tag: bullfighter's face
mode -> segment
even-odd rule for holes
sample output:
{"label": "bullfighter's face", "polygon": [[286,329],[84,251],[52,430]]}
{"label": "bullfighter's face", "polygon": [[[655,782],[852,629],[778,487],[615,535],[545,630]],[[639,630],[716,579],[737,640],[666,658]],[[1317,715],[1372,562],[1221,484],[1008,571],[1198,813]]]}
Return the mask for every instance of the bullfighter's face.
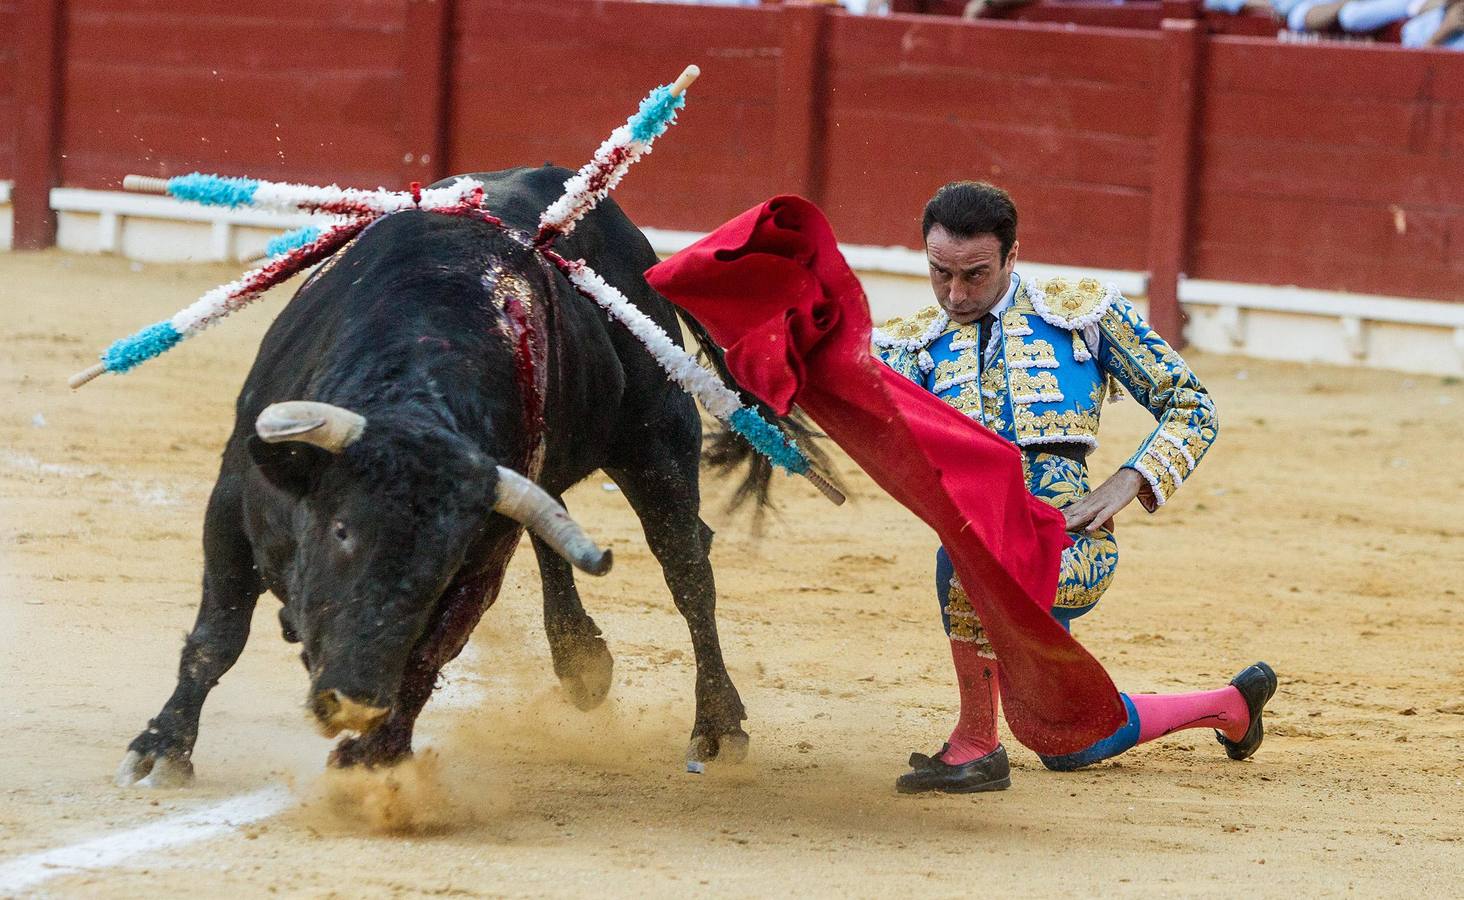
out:
{"label": "bullfighter's face", "polygon": [[1000,241],[995,234],[987,233],[966,237],[955,236],[943,226],[938,224],[932,227],[926,238],[926,250],[932,289],[939,304],[952,320],[960,324],[968,324],[979,319],[997,304],[1009,288],[1011,274],[1018,256],[1018,245],[1015,241],[1004,259],[1001,254]]}

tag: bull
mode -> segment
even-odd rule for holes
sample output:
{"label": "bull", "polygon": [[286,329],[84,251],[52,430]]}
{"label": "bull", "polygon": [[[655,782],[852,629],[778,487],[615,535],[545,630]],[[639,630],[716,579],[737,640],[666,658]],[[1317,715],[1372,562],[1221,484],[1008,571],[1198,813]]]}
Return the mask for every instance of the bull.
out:
{"label": "bull", "polygon": [[[586,299],[524,239],[571,172],[547,166],[479,174],[489,206],[515,233],[475,219],[408,210],[381,218],[312,275],[271,325],[237,400],[236,418],[205,513],[202,603],[181,655],[176,687],[160,712],[131,743],[116,778],[119,785],[172,786],[189,782],[203,701],[244,649],[257,599],[267,589],[282,601],[279,617],[285,640],[299,643],[309,683],[305,707],[326,736],[343,736],[330,755],[332,765],[384,765],[410,754],[414,724],[444,665],[459,653],[484,611],[494,602],[522,531],[528,529],[542,579],[545,629],[556,673],[570,701],[584,710],[603,702],[611,685],[613,657],[577,591],[572,567],[603,574],[611,561],[566,514],[561,495],[598,468],[614,480],[633,509],[691,636],[697,672],[689,760],[740,759],[747,753],[744,706],[723,661],[715,617],[716,592],[709,554],[714,532],[699,517],[700,420],[693,399],[671,384],[640,342]],[[657,261],[649,243],[615,203],[606,200],[558,248],[567,258],[583,258],[662,328],[679,337],[677,310],[648,287],[641,273]],[[767,467],[753,467],[739,491],[766,498]],[[690,317],[685,322],[726,375],[715,349]]]}

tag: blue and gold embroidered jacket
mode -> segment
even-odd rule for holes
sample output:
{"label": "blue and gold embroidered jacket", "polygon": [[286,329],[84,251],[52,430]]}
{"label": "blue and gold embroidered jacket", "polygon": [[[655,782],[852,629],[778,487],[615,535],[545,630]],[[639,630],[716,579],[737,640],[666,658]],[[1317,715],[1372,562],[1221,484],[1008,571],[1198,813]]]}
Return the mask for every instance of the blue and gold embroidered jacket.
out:
{"label": "blue and gold embroidered jacket", "polygon": [[[1219,424],[1211,397],[1188,366],[1114,288],[1090,279],[1033,281],[1017,278],[982,348],[979,324],[955,324],[935,305],[873,332],[874,351],[885,363],[1021,448],[1030,491],[1060,509],[1088,491],[1086,463],[1071,458],[1073,446],[1096,447],[1103,398],[1120,386],[1151,412],[1158,425],[1125,464],[1141,473],[1148,487],[1139,500],[1151,513],[1173,495],[1215,440]],[[1074,546],[1066,552],[1057,608],[1079,613],[1095,604],[1109,584],[1118,559],[1112,533],[1103,528],[1094,534],[1074,536]]]}

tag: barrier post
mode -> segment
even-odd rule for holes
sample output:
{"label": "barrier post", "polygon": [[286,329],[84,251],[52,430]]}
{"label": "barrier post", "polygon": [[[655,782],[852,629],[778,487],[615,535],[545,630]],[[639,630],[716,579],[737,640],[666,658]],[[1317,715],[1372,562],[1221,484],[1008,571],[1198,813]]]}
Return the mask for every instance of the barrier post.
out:
{"label": "barrier post", "polygon": [[825,4],[789,2],[780,6],[782,43],[778,82],[775,143],[780,161],[778,191],[785,192],[783,185],[815,203],[820,203],[823,187],[823,168],[821,155],[826,106],[824,68],[826,64],[825,39],[829,7]]}
{"label": "barrier post", "polygon": [[1159,82],[1162,86],[1151,198],[1150,233],[1148,250],[1150,322],[1169,343],[1179,349],[1185,345],[1184,328],[1186,317],[1178,301],[1178,286],[1189,262],[1198,158],[1200,85],[1206,30],[1198,2],[1191,0],[1165,0],[1161,31],[1164,47]]}
{"label": "barrier post", "polygon": [[448,175],[448,111],[451,71],[450,63],[454,0],[408,0],[402,39],[401,67],[403,76],[401,121],[402,155],[400,163],[403,187],[413,180],[427,185]]}
{"label": "barrier post", "polygon": [[18,117],[16,140],[15,178],[12,192],[13,244],[16,249],[42,249],[54,245],[56,236],[56,216],[50,205],[50,190],[59,183],[59,136],[63,66],[64,0],[17,0],[17,21],[27,24],[18,31],[15,62],[15,100]]}

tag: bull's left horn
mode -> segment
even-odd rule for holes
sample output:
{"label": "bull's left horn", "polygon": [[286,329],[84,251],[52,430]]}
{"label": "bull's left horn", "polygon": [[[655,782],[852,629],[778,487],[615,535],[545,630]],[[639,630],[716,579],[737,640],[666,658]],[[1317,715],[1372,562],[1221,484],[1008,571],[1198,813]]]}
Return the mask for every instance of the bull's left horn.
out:
{"label": "bull's left horn", "polygon": [[612,551],[600,549],[557,501],[526,477],[508,468],[497,466],[498,482],[494,510],[522,524],[533,534],[545,542],[561,556],[579,569],[593,575],[603,575],[611,569]]}
{"label": "bull's left horn", "polygon": [[256,419],[256,433],[265,442],[299,441],[315,445],[332,453],[339,453],[360,438],[366,425],[366,418],[345,408],[317,401],[288,401],[268,405]]}

